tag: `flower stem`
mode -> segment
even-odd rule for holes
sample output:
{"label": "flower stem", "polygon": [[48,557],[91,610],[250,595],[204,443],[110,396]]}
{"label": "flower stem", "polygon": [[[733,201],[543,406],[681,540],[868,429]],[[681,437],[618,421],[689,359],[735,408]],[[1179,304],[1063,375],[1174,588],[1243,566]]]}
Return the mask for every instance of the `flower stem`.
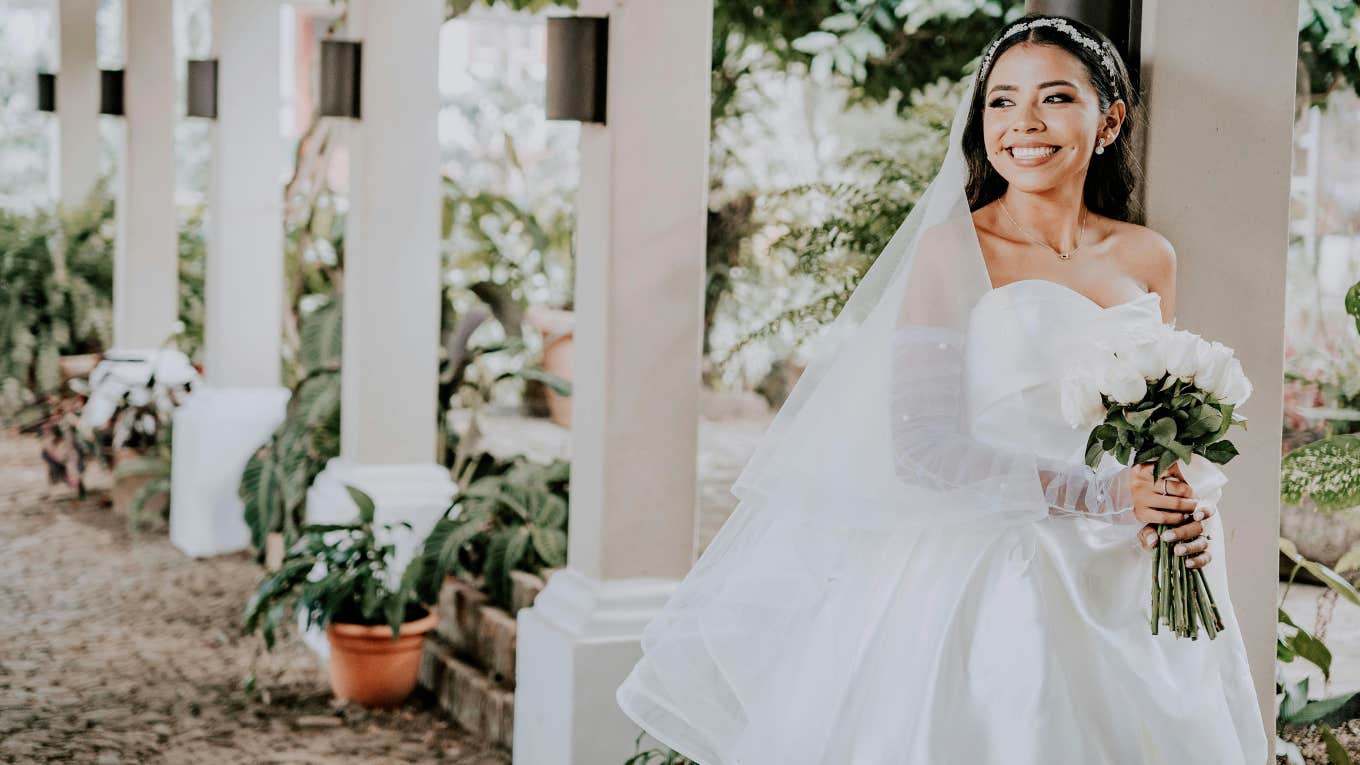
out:
{"label": "flower stem", "polygon": [[1159,634],[1160,609],[1161,599],[1160,576],[1162,565],[1162,547],[1160,543],[1153,549],[1152,582],[1151,623],[1152,635]]}

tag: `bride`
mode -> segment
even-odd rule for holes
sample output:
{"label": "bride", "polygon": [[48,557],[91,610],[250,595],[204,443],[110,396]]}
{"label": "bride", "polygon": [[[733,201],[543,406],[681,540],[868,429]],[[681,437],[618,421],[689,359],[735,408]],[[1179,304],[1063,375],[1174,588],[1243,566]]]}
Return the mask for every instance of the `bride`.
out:
{"label": "bride", "polygon": [[[701,765],[1189,765],[1261,765],[1267,758],[1265,733],[1227,583],[1219,519],[1211,500],[1227,478],[1212,465],[1152,482],[1150,465],[1121,466],[1108,454],[1094,472],[1082,461],[1087,433],[1068,427],[1060,409],[1059,381],[1091,349],[1174,320],[1175,254],[1164,238],[1136,223],[1137,158],[1120,129],[1141,117],[1125,66],[1109,40],[1085,24],[1060,16],[1028,15],[1006,26],[989,46],[956,112],[943,167],[854,292],[735,484],[740,505],[642,636],[643,656],[616,693],[621,709],[656,739]],[[1152,528],[1175,524],[1176,552],[1204,569],[1227,629],[1215,639],[1186,639],[1150,630]]]}

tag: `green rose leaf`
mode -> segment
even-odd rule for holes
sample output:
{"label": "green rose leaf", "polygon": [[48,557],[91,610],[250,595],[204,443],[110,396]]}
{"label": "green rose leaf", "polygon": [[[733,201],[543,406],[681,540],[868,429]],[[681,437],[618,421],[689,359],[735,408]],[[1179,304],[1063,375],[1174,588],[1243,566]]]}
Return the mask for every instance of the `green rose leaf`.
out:
{"label": "green rose leaf", "polygon": [[1205,458],[1217,464],[1225,464],[1239,454],[1235,446],[1228,440],[1220,440],[1205,446],[1202,453]]}

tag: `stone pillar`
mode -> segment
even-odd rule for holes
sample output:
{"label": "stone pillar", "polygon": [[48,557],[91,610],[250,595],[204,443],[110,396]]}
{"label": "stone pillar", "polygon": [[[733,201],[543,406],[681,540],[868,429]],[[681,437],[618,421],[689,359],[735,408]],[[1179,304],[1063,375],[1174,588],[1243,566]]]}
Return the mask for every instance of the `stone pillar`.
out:
{"label": "stone pillar", "polygon": [[285,153],[279,133],[279,0],[214,0],[212,8],[213,56],[218,59],[218,114],[213,133],[214,148],[207,220],[204,367],[205,387],[176,412],[170,539],[183,552],[197,557],[247,548],[250,542],[237,490],[245,462],[283,419],[289,392],[281,386],[280,333],[284,300],[282,190]]}
{"label": "stone pillar", "polygon": [[1221,504],[1229,583],[1252,670],[1267,739],[1273,745],[1276,612],[1283,356],[1281,342],[1285,295],[1285,269],[1297,49],[1296,8],[1288,3],[1253,2],[1247,7],[1229,0],[1190,3],[1156,0],[1144,6],[1144,69],[1150,84],[1146,198],[1148,225],[1168,237],[1178,252],[1177,324],[1234,347],[1256,389],[1242,411],[1251,429],[1230,431],[1242,455],[1224,468],[1230,479]]}
{"label": "stone pillar", "polygon": [[308,496],[308,518],[320,521],[351,520],[355,509],[343,487],[351,483],[375,498],[378,523],[410,522],[412,533],[398,537],[398,556],[403,562],[447,507],[455,488],[447,470],[436,461],[437,380],[441,300],[441,161],[436,122],[440,105],[438,82],[438,36],[444,9],[443,0],[404,0],[400,3],[350,0],[349,33],[362,39],[362,118],[349,124],[347,138],[351,171],[345,259],[343,338],[341,454],[318,478]]}
{"label": "stone pillar", "polygon": [[696,450],[703,311],[712,0],[690,2],[586,0],[582,15],[610,15],[606,125],[584,124],[581,130],[581,180],[578,198],[571,508],[568,568],[554,575],[533,606],[519,612],[514,761],[526,765],[591,765],[625,760],[640,730],[618,709],[614,693],[640,655],[640,632],[692,565],[696,522]]}
{"label": "stone pillar", "polygon": [[154,349],[171,335],[178,316],[177,293],[178,271],[173,150],[175,103],[173,0],[125,0],[123,27],[126,54],[125,77],[125,106],[116,209],[117,225],[114,284],[114,348],[124,351]]}
{"label": "stone pillar", "polygon": [[86,202],[98,179],[100,138],[97,120],[99,89],[96,40],[96,16],[99,0],[57,0],[58,75],[56,81],[56,136],[50,180],[54,197],[63,208],[77,208]]}

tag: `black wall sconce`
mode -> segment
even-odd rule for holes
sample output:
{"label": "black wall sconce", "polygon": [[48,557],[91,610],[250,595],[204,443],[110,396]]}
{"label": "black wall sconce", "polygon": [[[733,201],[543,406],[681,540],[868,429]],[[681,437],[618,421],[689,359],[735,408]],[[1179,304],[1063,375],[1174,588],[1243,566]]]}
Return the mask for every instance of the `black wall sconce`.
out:
{"label": "black wall sconce", "polygon": [[546,118],[550,120],[565,120],[604,124],[606,120],[608,53],[608,17],[548,17],[546,45],[547,70]]}
{"label": "black wall sconce", "polygon": [[217,85],[218,63],[217,59],[189,59],[187,65],[186,116],[217,119]]}
{"label": "black wall sconce", "polygon": [[36,95],[37,110],[43,112],[56,112],[56,77],[55,73],[39,72],[36,79],[37,88]]}
{"label": "black wall sconce", "polygon": [[100,70],[100,103],[99,114],[121,116],[125,114],[124,105],[124,70]]}
{"label": "black wall sconce", "polygon": [[361,114],[361,45],[359,41],[333,39],[321,40],[320,73],[320,116],[360,119]]}

